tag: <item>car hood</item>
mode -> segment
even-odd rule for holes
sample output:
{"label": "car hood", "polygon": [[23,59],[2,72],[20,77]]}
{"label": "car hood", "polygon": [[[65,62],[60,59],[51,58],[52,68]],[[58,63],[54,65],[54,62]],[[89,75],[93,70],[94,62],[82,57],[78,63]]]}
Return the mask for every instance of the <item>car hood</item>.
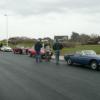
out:
{"label": "car hood", "polygon": [[12,49],[9,47],[2,47],[2,49]]}
{"label": "car hood", "polygon": [[10,47],[6,47],[6,49],[12,49]]}

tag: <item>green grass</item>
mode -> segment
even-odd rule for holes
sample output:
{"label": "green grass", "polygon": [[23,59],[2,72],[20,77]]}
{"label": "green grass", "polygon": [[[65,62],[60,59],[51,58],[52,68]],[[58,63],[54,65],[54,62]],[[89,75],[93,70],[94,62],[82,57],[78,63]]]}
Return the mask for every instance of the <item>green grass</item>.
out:
{"label": "green grass", "polygon": [[74,48],[63,48],[63,50],[61,52],[62,55],[69,53],[72,53],[79,50],[93,50],[98,54],[100,54],[100,45],[79,45]]}
{"label": "green grass", "polygon": [[27,47],[32,47],[33,45],[33,43],[20,43],[16,45],[10,44],[9,42],[9,46],[13,48],[17,46],[17,45]]}
{"label": "green grass", "polygon": [[[33,41],[23,41],[15,45],[10,43],[8,45],[13,48],[17,46],[17,45],[27,47],[32,47],[34,43]],[[0,43],[2,43],[4,45],[8,44],[5,42],[7,41],[0,41]]]}

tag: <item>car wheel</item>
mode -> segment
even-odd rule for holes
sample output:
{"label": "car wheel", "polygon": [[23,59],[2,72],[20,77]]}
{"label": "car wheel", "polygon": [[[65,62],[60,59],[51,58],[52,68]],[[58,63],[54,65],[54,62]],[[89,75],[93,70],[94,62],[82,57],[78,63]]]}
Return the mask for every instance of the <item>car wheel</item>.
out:
{"label": "car wheel", "polygon": [[72,61],[69,57],[67,60],[67,64],[70,65],[72,65]]}
{"label": "car wheel", "polygon": [[93,70],[97,70],[98,68],[97,62],[96,61],[92,61],[90,64],[91,69]]}
{"label": "car wheel", "polygon": [[24,52],[21,50],[20,49],[19,54],[22,54]]}
{"label": "car wheel", "polygon": [[41,55],[41,59],[45,59],[45,55]]}

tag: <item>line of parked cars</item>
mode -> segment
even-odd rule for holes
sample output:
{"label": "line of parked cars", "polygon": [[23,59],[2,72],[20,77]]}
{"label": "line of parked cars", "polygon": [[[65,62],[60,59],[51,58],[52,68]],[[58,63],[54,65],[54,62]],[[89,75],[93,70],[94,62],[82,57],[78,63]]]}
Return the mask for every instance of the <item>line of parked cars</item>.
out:
{"label": "line of parked cars", "polygon": [[[14,48],[9,47],[11,46],[4,46],[0,48],[1,51],[8,52],[13,52],[15,54],[26,54],[30,56],[31,57],[36,55],[36,50],[35,52],[34,46],[31,48],[28,47],[26,48],[22,46],[18,46],[20,45],[17,46]],[[45,59],[46,55],[45,57],[46,53],[46,52],[44,48],[41,48],[40,54],[41,52],[41,58],[44,59]],[[52,55],[53,55],[53,51],[50,51],[49,56],[50,54],[50,60]]]}
{"label": "line of parked cars", "polygon": [[[72,54],[66,54],[64,55],[64,59],[67,63],[68,65],[72,65],[77,64],[90,66],[89,67],[94,70],[98,70],[100,66],[100,55],[97,55],[95,51],[91,50],[80,50],[82,51],[78,51]],[[8,46],[2,46],[0,49],[1,51],[8,52],[13,52],[15,54],[26,54],[30,56],[31,57],[36,55],[36,51],[34,49],[34,45],[32,48],[26,47],[28,48],[25,48],[21,46],[17,46],[16,48],[12,48]],[[46,52],[44,48],[42,48],[40,52],[41,54],[42,59],[45,59],[45,56]],[[50,58],[53,54],[53,51],[50,52]]]}
{"label": "line of parked cars", "polygon": [[[34,46],[30,48],[19,47],[13,48],[13,53],[16,54],[26,54],[30,56],[31,57],[36,55],[36,50],[35,52]],[[40,55],[41,53],[41,58],[44,59],[45,59],[46,55],[45,57],[46,53],[46,52],[44,48],[41,48]],[[53,54],[53,51],[50,51],[49,56],[50,54],[50,59]]]}

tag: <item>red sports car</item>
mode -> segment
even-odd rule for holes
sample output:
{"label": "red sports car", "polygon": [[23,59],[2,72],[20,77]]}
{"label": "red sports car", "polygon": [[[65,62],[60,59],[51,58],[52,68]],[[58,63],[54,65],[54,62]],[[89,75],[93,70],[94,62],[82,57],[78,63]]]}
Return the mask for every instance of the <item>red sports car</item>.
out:
{"label": "red sports car", "polygon": [[[29,49],[28,50],[28,55],[31,57],[36,55],[36,50],[35,52],[34,47],[33,47]],[[41,53],[41,57],[42,59],[46,59],[47,52],[46,52],[44,48],[42,48],[40,52]],[[49,59],[51,59],[51,57],[53,54],[53,52],[51,50],[49,54]]]}
{"label": "red sports car", "polygon": [[[29,49],[28,50],[28,55],[31,57],[36,55],[36,50],[35,52],[34,47],[33,47]],[[42,48],[40,52],[42,57],[43,59],[44,57],[46,52],[44,48]]]}
{"label": "red sports car", "polygon": [[28,54],[28,48],[20,47],[15,47],[17,48],[13,48],[14,55],[15,54]]}

